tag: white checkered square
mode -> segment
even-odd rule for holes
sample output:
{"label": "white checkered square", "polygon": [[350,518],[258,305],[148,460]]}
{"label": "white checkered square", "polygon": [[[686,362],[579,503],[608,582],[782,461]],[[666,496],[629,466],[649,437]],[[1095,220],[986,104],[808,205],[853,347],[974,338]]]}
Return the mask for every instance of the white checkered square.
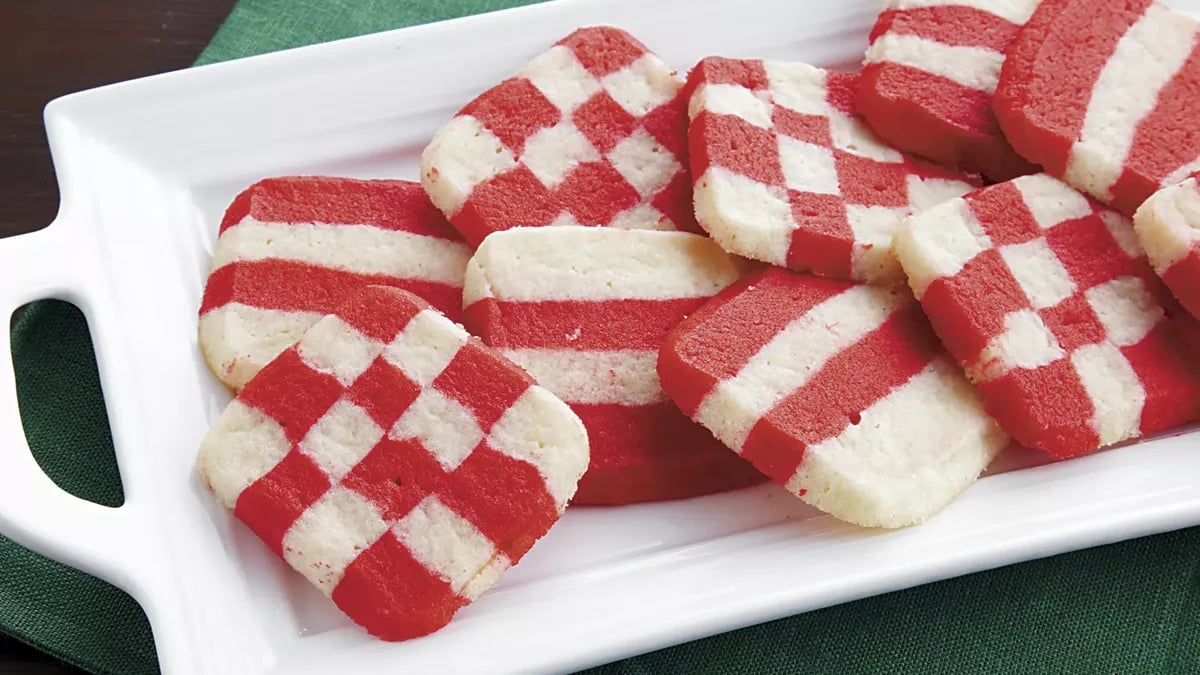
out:
{"label": "white checkered square", "polygon": [[1094,210],[1086,197],[1082,194],[1073,190],[1064,190],[1062,183],[1044,174],[1027,176],[1013,182],[1021,193],[1025,203],[1042,229],[1049,229],[1065,221],[1082,218],[1092,214]]}
{"label": "white checkered square", "polygon": [[[703,85],[689,104],[690,108],[695,107],[702,107],[711,113],[736,116],[755,126],[767,129],[772,128],[772,104],[762,96],[745,87],[729,84],[712,83]],[[696,114],[693,108],[691,115]]]}
{"label": "white checkered square", "polygon": [[1005,318],[1003,332],[992,340],[984,351],[978,364],[971,369],[977,380],[984,381],[997,378],[1014,369],[1032,369],[1051,364],[1067,356],[1056,338],[1035,311],[1023,310],[1008,314]]}
{"label": "white checkered square", "polygon": [[642,204],[618,214],[608,226],[615,229],[648,230],[671,231],[674,229],[670,221],[666,219],[663,213],[649,204]]}
{"label": "white checkered square", "polygon": [[281,425],[273,419],[235,399],[229,405],[201,442],[199,463],[204,479],[217,497],[228,508],[233,508],[239,495],[250,485],[272,470],[291,451],[291,445]]}
{"label": "white checkered square", "polygon": [[569,172],[581,163],[591,162],[599,160],[600,156],[591,143],[570,121],[564,121],[557,125],[540,130],[527,140],[521,161],[545,186],[553,188],[560,184]]}
{"label": "white checkered square", "polygon": [[1138,375],[1127,358],[1116,346],[1105,342],[1080,348],[1071,355],[1071,363],[1093,406],[1092,426],[1098,435],[1101,445],[1109,445],[1127,440],[1140,434],[1141,418],[1146,399],[1146,391]]}
{"label": "white checkered square", "polygon": [[344,385],[350,385],[365,371],[384,348],[383,344],[368,337],[336,316],[327,316],[313,325],[299,342],[299,354],[305,363],[317,371],[333,375]]}
{"label": "white checkered square", "polygon": [[460,593],[478,576],[485,572],[494,579],[503,570],[489,569],[489,565],[497,555],[496,546],[470,522],[456,513],[435,496],[428,496],[391,528],[397,538],[420,563],[446,580],[454,592]]}
{"label": "white checkered square", "polygon": [[834,154],[830,148],[802,141],[781,134],[777,136],[780,161],[788,188],[800,192],[834,195],[840,195],[839,181]]}
{"label": "white checkered square", "polygon": [[650,197],[665,187],[683,167],[670,151],[665,148],[647,132],[643,129],[638,129],[619,142],[607,155],[607,159],[621,176],[632,185],[643,198]]}
{"label": "white checkered square", "polygon": [[328,475],[332,481],[337,482],[366,456],[384,435],[385,430],[379,427],[367,412],[357,405],[345,399],[341,399],[334,404],[309,430],[299,444],[299,449],[315,461]]}
{"label": "white checkered square", "polygon": [[1023,243],[1001,247],[999,253],[1014,276],[1034,308],[1041,309],[1055,306],[1073,295],[1076,291],[1076,285],[1063,265],[1043,237]]}
{"label": "white checkered square", "polygon": [[466,459],[479,444],[483,436],[475,417],[468,409],[435,389],[425,389],[399,419],[388,434],[394,440],[416,439],[435,457],[445,470],[453,471]]}
{"label": "white checkered square", "polygon": [[[471,116],[458,116],[449,121],[431,141],[424,154],[438,156],[436,171],[438,205],[446,214],[459,211],[476,186],[516,167],[518,163],[512,152],[502,143],[498,137]],[[423,167],[423,179],[427,180],[433,177],[430,167]]]}
{"label": "white checkered square", "polygon": [[[835,148],[848,153],[883,163],[899,164],[905,161],[904,154],[882,143],[861,120],[835,110],[829,114],[830,130]],[[960,188],[959,195],[964,192]]]}
{"label": "white checkered square", "polygon": [[1149,291],[1142,280],[1135,277],[1122,277],[1091,288],[1085,294],[1086,300],[1104,327],[1108,340],[1118,347],[1130,346],[1141,342],[1166,316],[1159,302]]}
{"label": "white checkered square", "polygon": [[600,84],[584,67],[568,47],[557,45],[536,57],[523,68],[519,75],[527,79],[556,107],[563,111],[565,118],[580,105],[588,100],[601,89]]}
{"label": "white checkered square", "polygon": [[344,487],[334,487],[313,504],[292,524],[283,539],[283,554],[286,561],[325,594],[330,595],[341,579],[348,565],[363,551],[371,546],[389,528],[378,508],[364,496]]}
{"label": "white checkered square", "polygon": [[640,117],[671,100],[679,90],[679,85],[672,71],[654,54],[645,54],[633,63],[602,78],[600,84],[619,106],[634,116]]}
{"label": "white checkered square", "polygon": [[467,341],[469,337],[464,330],[451,324],[441,315],[431,310],[423,310],[414,317],[383,351],[383,356],[388,363],[396,367],[419,386],[426,387],[449,365],[458,351]]}

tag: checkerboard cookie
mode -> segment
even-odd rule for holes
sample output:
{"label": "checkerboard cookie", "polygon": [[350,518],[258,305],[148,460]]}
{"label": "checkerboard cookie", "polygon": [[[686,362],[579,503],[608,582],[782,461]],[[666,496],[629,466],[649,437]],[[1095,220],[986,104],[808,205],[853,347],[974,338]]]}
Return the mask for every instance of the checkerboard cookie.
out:
{"label": "checkerboard cookie", "polygon": [[881,139],[899,149],[969,173],[978,173],[999,182],[1037,170],[1018,156],[1005,139],[993,111],[993,97],[1007,49],[1040,0],[889,0],[872,31],[856,99],[858,112]]}
{"label": "checkerboard cookie", "polygon": [[684,412],[711,430],[728,447],[803,500],[835,517],[864,526],[893,528],[923,522],[970,486],[1008,439],[983,410],[982,402],[953,360],[938,343],[918,305],[905,288],[849,284],[771,268],[736,283],[672,330],[662,347],[658,367],[663,387]]}
{"label": "checkerboard cookie", "polygon": [[1041,173],[993,186],[911,218],[897,240],[896,250],[914,290],[942,341],[963,365],[984,396],[989,411],[1019,443],[1065,458],[1177,426],[1195,418],[1200,408],[1200,377],[1170,317],[1179,310],[1146,261],[1129,220],[1103,207],[1055,179]]}
{"label": "checkerboard cookie", "polygon": [[1129,216],[1160,187],[1181,181],[1200,166],[1200,113],[1194,104],[1200,91],[1200,21],[1149,0],[1045,0],[1010,47],[997,90],[995,109],[1007,137],[1017,151],[1057,177]]}
{"label": "checkerboard cookie", "polygon": [[416,293],[453,318],[459,316],[463,272],[471,251],[428,200],[417,182],[381,180],[369,181],[322,177],[287,177],[262,180],[238,195],[223,217],[199,314],[199,344],[211,371],[226,385],[237,390],[276,356],[300,337],[306,329],[359,288],[371,284],[395,286]]}
{"label": "checkerboard cookie", "polygon": [[449,124],[437,132],[422,156],[422,181],[431,198],[472,245],[477,245],[490,233],[519,226],[578,225],[696,231],[686,159],[686,114],[681,81],[660,59],[629,34],[613,27],[591,27],[576,31],[530,62],[519,74],[490,89],[463,108]]}
{"label": "checkerboard cookie", "polygon": [[469,263],[464,294],[464,321],[471,331],[532,374],[539,383],[568,403],[587,427],[591,445],[591,463],[574,500],[578,504],[616,504],[688,497],[737,488],[761,481],[762,477],[674,407],[661,389],[655,367],[660,344],[669,329],[738,277],[740,265],[708,239],[691,233],[616,230],[607,228],[548,227],[515,229],[488,236]]}
{"label": "checkerboard cookie", "polygon": [[880,143],[854,114],[854,93],[859,76],[821,70],[804,64],[707,57],[689,75],[690,117],[689,141],[696,213],[700,225],[727,251],[748,258],[828,277],[889,284],[902,282],[901,270],[891,251],[892,238],[901,221],[910,214],[971,190],[973,186],[950,172],[915,161]]}
{"label": "checkerboard cookie", "polygon": [[588,462],[587,432],[571,410],[522,371],[415,296],[398,289],[372,286],[355,292],[250,380],[213,426],[201,445],[198,469],[217,497],[274,551],[370,633],[387,640],[405,639],[436,631],[522,557],[561,516]]}

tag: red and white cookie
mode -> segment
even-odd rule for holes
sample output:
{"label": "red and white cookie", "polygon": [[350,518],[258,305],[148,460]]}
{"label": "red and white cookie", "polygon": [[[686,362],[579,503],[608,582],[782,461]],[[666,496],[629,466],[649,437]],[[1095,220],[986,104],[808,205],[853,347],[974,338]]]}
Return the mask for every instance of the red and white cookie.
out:
{"label": "red and white cookie", "polygon": [[696,215],[700,224],[726,251],[756,260],[836,278],[883,283],[901,283],[903,276],[891,250],[893,236],[905,216],[971,190],[973,186],[945,170],[915,161],[880,143],[854,114],[853,101],[858,75],[824,71],[804,64],[709,57],[702,61],[689,76],[691,126],[689,137]]}
{"label": "red and white cookie", "polygon": [[1193,316],[1200,317],[1200,186],[1194,176],[1184,182],[1161,189],[1142,205],[1134,219],[1137,235],[1153,267],[1173,293]]}
{"label": "red and white cookie", "polygon": [[993,111],[993,97],[1008,46],[1036,8],[1040,0],[890,0],[874,26],[857,94],[857,111],[881,139],[902,150],[1000,182],[1037,170],[1017,155],[1005,139]]}
{"label": "red and white cookie", "polygon": [[1149,0],[1045,0],[1010,47],[997,92],[994,109],[1012,146],[1026,158],[1045,167],[1048,172],[1129,216],[1160,187],[1181,181],[1200,166],[1200,109],[1194,104],[1200,94],[1200,21]]}
{"label": "red and white cookie", "polygon": [[726,445],[804,501],[840,519],[870,527],[900,527],[922,522],[948,504],[974,481],[1008,439],[983,410],[982,402],[951,358],[942,350],[915,300],[906,289],[850,284],[771,268],[736,283],[674,329],[663,344],[658,367],[663,386],[682,410],[715,433]]}
{"label": "red and white cookie", "polygon": [[490,233],[515,227],[574,224],[626,228],[698,230],[693,218],[686,155],[686,112],[681,80],[655,55],[628,33],[609,26],[579,29],[530,62],[519,74],[497,85],[464,107],[451,122],[437,132],[422,156],[422,182],[433,201],[472,245],[477,245]]}
{"label": "red and white cookie", "polygon": [[1130,221],[1043,173],[992,186],[912,218],[897,239],[897,252],[913,288],[939,336],[981,390],[989,411],[1017,441],[1063,459],[1189,422],[1200,412],[1200,378],[1170,319],[1178,308],[1145,260]]}
{"label": "red and white cookie", "polygon": [[395,286],[416,293],[453,318],[459,316],[463,274],[470,250],[423,193],[420,185],[414,182],[316,177],[287,177],[262,180],[238,195],[224,215],[213,254],[212,267],[199,313],[199,344],[211,371],[226,385],[237,390],[322,316],[334,310],[352,291],[371,284]]}
{"label": "red and white cookie", "polygon": [[335,312],[314,324],[299,341],[261,370],[228,406],[201,444],[199,471],[216,496],[281,557],[331,599],[349,617],[383,640],[402,640],[431,632],[448,623],[455,612],[489,587],[559,519],[589,461],[586,431],[569,408],[512,364],[412,294],[393,288],[369,287],[351,294]]}
{"label": "red and white cookie", "polygon": [[679,413],[661,389],[655,367],[659,347],[669,329],[738,277],[739,264],[704,236],[686,233],[562,227],[516,229],[488,236],[468,265],[463,319],[470,330],[533,375],[538,382],[570,404],[588,430],[592,460],[574,501],[578,504],[616,504],[688,497],[738,488],[761,481],[762,476],[722,447],[708,432]]}

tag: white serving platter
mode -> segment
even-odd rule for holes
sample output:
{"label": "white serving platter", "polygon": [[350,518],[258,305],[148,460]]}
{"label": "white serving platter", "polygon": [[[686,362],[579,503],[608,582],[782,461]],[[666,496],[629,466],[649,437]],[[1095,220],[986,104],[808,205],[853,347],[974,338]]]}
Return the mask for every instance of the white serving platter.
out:
{"label": "white serving platter", "polygon": [[[413,178],[423,142],[464,103],[578,26],[608,23],[628,29],[681,70],[706,54],[803,60],[822,65],[854,64],[863,51],[877,0],[561,0],[551,3],[396,31],[143,79],[69,96],[50,103],[45,116],[64,200],[57,220],[39,232],[0,241],[0,313],[46,296],[67,299],[83,308],[93,333],[127,502],[116,510],[81,501],[59,490],[36,466],[20,429],[10,357],[0,358],[0,532],[35,550],[113,582],[139,600],[150,618],[164,673],[323,674],[350,666],[355,673],[563,672],[791,614],[997,566],[1200,523],[1200,437],[1190,431],[1060,464],[1039,466],[1029,457],[1011,457],[949,509],[924,526],[897,532],[862,531],[817,513],[772,486],[694,500],[610,509],[576,508],[500,584],[434,636],[399,644],[380,643],[357,629],[206,494],[193,471],[197,443],[230,397],[207,372],[196,349],[196,314],[221,211],[237,191],[263,176],[302,173]],[[9,354],[8,333],[0,330],[0,349]],[[1200,0],[1175,3],[1196,10]]]}

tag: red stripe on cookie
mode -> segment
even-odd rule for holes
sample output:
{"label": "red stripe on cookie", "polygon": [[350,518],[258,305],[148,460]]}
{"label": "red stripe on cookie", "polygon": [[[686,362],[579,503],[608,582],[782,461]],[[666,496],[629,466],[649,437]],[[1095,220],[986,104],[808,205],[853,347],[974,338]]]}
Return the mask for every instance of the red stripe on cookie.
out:
{"label": "red stripe on cookie", "polygon": [[253,262],[235,262],[215,270],[209,278],[200,309],[200,315],[233,302],[260,308],[287,311],[303,311],[326,314],[334,311],[345,299],[364,286],[379,285],[399,288],[420,296],[454,320],[461,316],[461,287],[415,279],[400,279],[392,276],[361,274],[299,262],[275,259],[267,259]]}
{"label": "red stripe on cookie", "polygon": [[689,497],[740,488],[759,483],[764,479],[755,469],[720,443],[705,429],[687,418],[670,402],[638,406],[627,406],[607,404],[572,404],[572,408],[584,423],[592,446],[610,449],[604,453],[594,453],[588,470],[580,483],[573,503],[599,505]]}
{"label": "red stripe on cookie", "polygon": [[[674,401],[687,415],[692,416],[717,381],[731,378],[776,335],[800,315],[848,287],[846,283],[803,277],[773,267],[745,278],[731,286],[690,316],[689,324],[706,326],[706,333],[673,330],[663,343],[660,352],[658,371],[665,390],[672,392]],[[709,347],[714,341],[723,346],[718,351]],[[699,377],[707,384],[701,386],[694,385]],[[754,307],[754,312],[747,312],[747,307]],[[753,315],[747,324],[747,314]]]}
{"label": "red stripe on cookie", "polygon": [[888,10],[881,13],[870,35],[871,43],[887,33],[911,35],[953,46],[977,47],[1003,53],[1018,33],[1021,27],[999,16],[981,9],[964,5],[933,5],[899,10]]}
{"label": "red stripe on cookie", "polygon": [[818,374],[773,407],[752,429],[743,447],[742,456],[774,480],[784,484],[792,477],[802,460],[807,447],[836,436],[849,426],[856,424],[860,413],[904,384],[927,367],[940,354],[940,347],[918,305],[914,301],[891,314],[885,322],[852,346],[838,353],[825,363]]}
{"label": "red stripe on cookie", "polygon": [[260,222],[291,224],[321,223],[369,225],[386,229],[457,241],[461,239],[425,194],[421,184],[407,181],[379,180],[368,181],[323,177],[287,177],[266,179],[251,186],[237,196],[226,212],[220,226],[221,233],[250,216]]}
{"label": "red stripe on cookie", "polygon": [[464,323],[494,347],[512,349],[533,347],[540,348],[658,350],[662,336],[684,317],[704,304],[707,298],[676,298],[661,300],[626,299],[603,301],[567,301],[501,302],[489,298],[474,303],[464,311]]}

